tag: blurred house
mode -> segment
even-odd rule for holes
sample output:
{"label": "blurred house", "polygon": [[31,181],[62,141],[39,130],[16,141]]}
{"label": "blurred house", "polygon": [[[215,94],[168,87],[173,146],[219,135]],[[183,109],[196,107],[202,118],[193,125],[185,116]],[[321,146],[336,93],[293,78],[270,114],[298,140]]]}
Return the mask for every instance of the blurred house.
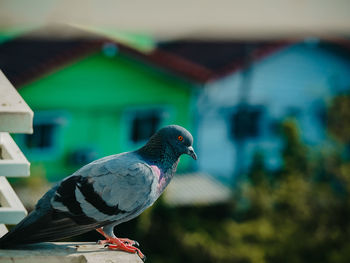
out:
{"label": "blurred house", "polygon": [[281,149],[283,145],[278,132],[278,124],[286,118],[292,117],[297,120],[301,135],[305,143],[313,147],[321,147],[325,143],[327,103],[332,96],[350,90],[350,41],[335,41],[310,38],[302,41],[287,42],[275,41],[241,42],[208,42],[182,41],[166,43],[159,46],[164,50],[177,55],[198,66],[197,74],[201,89],[197,98],[196,133],[198,157],[198,170],[211,174],[225,182],[230,182],[235,175],[244,173],[250,165],[256,152],[262,153],[265,158],[266,166],[270,169],[275,169],[281,166]]}
{"label": "blurred house", "polygon": [[[152,51],[144,52],[104,37],[95,36],[88,38],[49,39],[21,37],[6,41],[0,45],[0,67],[36,113],[34,124],[34,136],[17,136],[16,140],[33,163],[33,173],[46,173],[50,180],[55,180],[72,172],[85,163],[102,156],[138,148],[154,132],[161,126],[172,123],[180,124],[192,130],[196,139],[195,147],[199,157],[193,170],[206,173],[227,183],[231,181],[234,175],[244,173],[249,167],[256,152],[263,153],[267,168],[274,169],[280,167],[282,142],[277,129],[279,123],[290,116],[296,118],[304,141],[314,147],[322,147],[325,137],[325,114],[328,100],[335,95],[350,89],[350,46],[348,41],[322,40],[313,38],[296,41],[202,41],[189,40],[162,42]],[[193,163],[184,156],[178,171],[187,173]]]}
{"label": "blurred house", "polygon": [[[44,175],[51,181],[55,181],[68,175],[83,165],[97,158],[138,148],[156,131],[162,126],[175,123],[186,127],[191,130],[192,124],[192,84],[162,69],[156,61],[165,59],[163,54],[155,52],[146,55],[135,49],[100,37],[58,39],[32,38],[30,34],[3,42],[0,46],[0,68],[35,112],[33,135],[16,135],[15,139],[32,164],[32,175]],[[179,167],[180,171],[188,170],[191,163],[186,156]]]}

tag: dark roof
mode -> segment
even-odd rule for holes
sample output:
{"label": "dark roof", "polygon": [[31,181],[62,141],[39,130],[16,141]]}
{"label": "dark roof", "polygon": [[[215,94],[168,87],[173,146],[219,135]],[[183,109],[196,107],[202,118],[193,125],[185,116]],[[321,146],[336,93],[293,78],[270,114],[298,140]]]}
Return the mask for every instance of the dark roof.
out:
{"label": "dark roof", "polygon": [[[278,41],[254,42],[239,42],[235,41],[227,42],[193,41],[185,40],[181,41],[165,42],[161,43],[151,52],[145,53],[117,42],[119,52],[127,54],[159,68],[165,69],[177,75],[195,82],[204,83],[215,79],[230,73],[245,66],[245,61],[247,54],[251,54],[250,58],[257,59],[276,51],[289,43]],[[28,34],[0,44],[0,68],[16,88],[20,86],[77,60],[91,53],[99,51],[105,42],[115,42],[103,37],[92,35],[82,34],[82,36],[76,33],[75,37],[56,39],[47,38],[43,37],[35,38],[35,31]]]}
{"label": "dark roof", "polygon": [[[199,83],[204,83],[212,81],[230,74],[247,66],[251,63],[270,55],[292,44],[301,42],[304,40],[295,40],[291,41],[287,40],[251,41],[209,41],[187,40],[174,41],[159,43],[155,50],[146,54],[138,52],[124,46],[124,50],[135,56],[148,61],[158,66],[166,69],[183,77]],[[346,39],[322,39],[320,42],[320,47],[339,53],[342,57],[345,54],[350,55],[350,41]]]}
{"label": "dark roof", "polygon": [[[113,42],[118,45],[118,51],[133,57],[182,77],[198,83],[205,83],[227,75],[246,66],[251,62],[262,58],[296,42],[280,41],[212,41],[184,40],[159,43],[153,51],[145,53],[133,48],[106,38],[73,29],[78,34],[66,38],[54,39],[41,37],[33,38],[35,32],[0,44],[0,68],[16,88],[20,86],[77,60],[91,53],[100,51],[106,42]],[[349,53],[350,45],[348,40],[333,40],[327,39],[326,42],[339,49],[344,50]],[[62,32],[67,33],[66,27]]]}
{"label": "dark roof", "polygon": [[91,52],[99,47],[100,43],[99,41],[89,41],[85,39],[63,40],[53,40],[45,39],[27,38],[23,37],[6,42],[0,45],[0,68],[13,85],[17,87],[42,75],[51,71],[60,66],[70,62],[75,59]]}
{"label": "dark roof", "polygon": [[216,42],[194,41],[174,41],[176,42],[160,43],[158,47],[162,50],[179,56],[187,59],[212,71],[218,71],[227,66],[233,63],[241,62],[250,54],[248,53],[255,49],[263,49],[267,48],[278,47],[280,43],[268,42]]}
{"label": "dark roof", "polygon": [[[216,79],[248,65],[249,61],[253,61],[261,58],[279,50],[290,43],[286,41],[204,41],[190,41],[177,41],[162,43],[158,44],[158,49],[164,52],[171,54],[176,57],[183,59],[189,62],[193,65],[197,65],[197,72],[194,77],[201,82],[205,82]],[[191,71],[191,68],[186,69],[187,73]]]}

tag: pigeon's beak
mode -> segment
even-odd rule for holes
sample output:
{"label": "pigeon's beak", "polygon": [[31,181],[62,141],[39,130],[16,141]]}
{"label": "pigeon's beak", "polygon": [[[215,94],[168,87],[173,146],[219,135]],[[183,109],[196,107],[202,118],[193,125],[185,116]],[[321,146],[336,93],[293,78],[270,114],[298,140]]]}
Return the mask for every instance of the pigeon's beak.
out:
{"label": "pigeon's beak", "polygon": [[190,146],[187,148],[188,150],[187,154],[191,156],[194,160],[197,160],[197,156],[195,152],[194,151],[193,147],[191,146]]}

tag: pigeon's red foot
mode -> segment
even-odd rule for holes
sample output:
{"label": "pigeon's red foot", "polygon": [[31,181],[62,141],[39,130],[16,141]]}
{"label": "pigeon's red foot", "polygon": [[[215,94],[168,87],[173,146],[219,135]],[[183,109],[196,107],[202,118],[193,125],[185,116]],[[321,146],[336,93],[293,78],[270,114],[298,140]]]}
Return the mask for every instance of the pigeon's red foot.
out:
{"label": "pigeon's red foot", "polygon": [[[119,241],[123,243],[126,245],[135,246],[139,246],[139,243],[136,241],[126,238],[108,238],[105,240],[100,240],[99,239],[98,244],[119,244]],[[118,241],[116,241],[117,239]]]}
{"label": "pigeon's red foot", "polygon": [[137,241],[126,238],[117,238],[125,244],[128,245],[135,246],[139,247],[139,243]]}
{"label": "pigeon's red foot", "polygon": [[144,261],[146,260],[146,256],[137,248],[132,246],[133,245],[127,245],[120,241],[120,243],[118,244],[107,244],[108,248],[112,250],[120,250],[125,251],[131,253],[137,253],[142,260]]}
{"label": "pigeon's red foot", "polygon": [[131,253],[137,253],[144,262],[146,260],[146,256],[137,248],[132,245],[134,245],[139,246],[138,242],[127,238],[117,238],[111,237],[104,233],[104,232],[101,228],[97,229],[95,229],[107,239],[98,241],[99,244],[105,244],[109,249],[116,250],[120,250],[125,251]]}

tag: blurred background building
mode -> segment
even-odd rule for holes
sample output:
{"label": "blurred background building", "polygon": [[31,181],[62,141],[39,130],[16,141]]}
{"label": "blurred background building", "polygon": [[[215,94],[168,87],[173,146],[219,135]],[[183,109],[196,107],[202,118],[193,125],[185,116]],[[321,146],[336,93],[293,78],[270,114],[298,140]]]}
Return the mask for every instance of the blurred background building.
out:
{"label": "blurred background building", "polygon": [[[350,209],[348,201],[350,194],[350,37],[349,3],[345,1],[240,1],[167,3],[156,1],[135,5],[121,1],[101,3],[96,1],[51,1],[41,4],[36,0],[37,10],[15,1],[5,1],[0,9],[0,68],[34,112],[34,133],[30,135],[15,134],[14,138],[31,163],[31,178],[23,180],[13,180],[25,205],[30,209],[43,192],[51,185],[91,161],[104,156],[138,148],[161,126],[176,123],[192,131],[198,161],[194,162],[185,156],[181,160],[178,173],[160,201],[139,218],[118,227],[118,233],[139,239],[153,262],[348,262],[350,258]],[[91,234],[80,238],[93,241],[99,238]]]}
{"label": "blurred background building", "polygon": [[[226,184],[234,183],[236,175],[248,172],[255,153],[263,153],[266,167],[272,170],[280,168],[282,164],[281,150],[283,143],[276,127],[284,118],[293,117],[297,120],[304,142],[315,147],[321,147],[325,142],[326,108],[332,97],[350,90],[350,44],[349,40],[310,38],[292,40],[238,41],[178,40],[156,43],[153,51],[143,51],[132,45],[119,42],[101,35],[68,26],[56,28],[56,39],[35,38],[35,31],[4,41],[0,46],[0,67],[35,111],[34,128],[36,132],[32,135],[18,135],[15,139],[32,162],[32,170],[42,174],[50,181],[57,181],[94,159],[139,147],[160,127],[173,123],[185,126],[195,134],[197,150],[200,158],[194,167],[184,158],[179,168],[179,172],[196,171],[206,173]],[[57,38],[68,34],[74,32],[74,38]],[[51,32],[49,27],[36,32]]]}
{"label": "blurred background building", "polygon": [[[163,66],[157,64],[157,60],[164,60],[164,54],[144,54],[133,48],[93,35],[89,38],[74,39],[35,39],[29,34],[0,44],[0,64],[6,75],[18,89],[23,98],[28,101],[35,112],[33,135],[16,136],[17,142],[32,161],[32,170],[41,172],[51,181],[60,180],[80,167],[98,158],[140,147],[162,126],[176,123],[191,129],[193,117],[191,111],[192,89],[189,83],[163,70]],[[185,160],[181,169],[185,169],[189,165]],[[154,66],[149,64],[155,61]]]}

